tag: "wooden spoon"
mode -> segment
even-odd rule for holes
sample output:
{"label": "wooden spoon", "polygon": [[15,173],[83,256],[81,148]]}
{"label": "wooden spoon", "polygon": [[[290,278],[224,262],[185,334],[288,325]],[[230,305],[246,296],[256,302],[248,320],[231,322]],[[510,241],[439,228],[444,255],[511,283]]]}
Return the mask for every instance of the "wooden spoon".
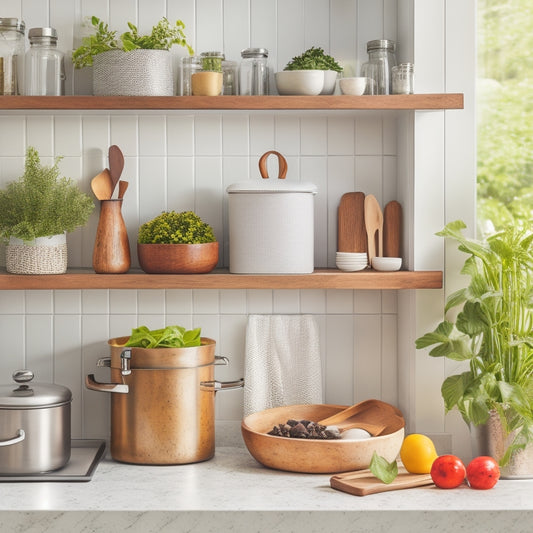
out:
{"label": "wooden spoon", "polygon": [[341,198],[338,209],[337,251],[342,252],[356,252],[363,253],[367,251],[367,241],[364,222],[364,203],[365,195],[361,192],[350,192],[344,194]]}
{"label": "wooden spoon", "polygon": [[389,404],[379,400],[371,399],[356,404],[318,422],[319,424],[329,426],[337,426],[341,432],[353,428],[359,428],[364,429],[374,436],[380,435],[386,430],[395,431],[406,425],[401,411]]}
{"label": "wooden spoon", "polygon": [[113,186],[112,179],[110,173],[108,169],[105,169],[101,172],[91,180],[91,188],[93,192],[98,200],[106,200],[110,199],[113,191]]}
{"label": "wooden spoon", "polygon": [[118,184],[119,188],[118,197],[120,199],[122,199],[128,187],[129,183],[129,182],[124,180],[120,180]]}
{"label": "wooden spoon", "polygon": [[400,246],[402,226],[402,208],[398,201],[393,200],[386,204],[383,215],[384,219],[383,240],[383,255],[386,257],[401,257],[401,246]]}
{"label": "wooden spoon", "polygon": [[364,218],[367,235],[368,249],[368,262],[371,267],[373,257],[377,256],[382,256],[383,240],[383,215],[378,202],[374,195],[370,195],[365,196],[364,211]]}
{"label": "wooden spoon", "polygon": [[117,145],[112,145],[109,149],[109,167],[112,180],[112,191],[114,191],[116,185],[119,181],[124,167],[124,158],[123,154],[120,149]]}

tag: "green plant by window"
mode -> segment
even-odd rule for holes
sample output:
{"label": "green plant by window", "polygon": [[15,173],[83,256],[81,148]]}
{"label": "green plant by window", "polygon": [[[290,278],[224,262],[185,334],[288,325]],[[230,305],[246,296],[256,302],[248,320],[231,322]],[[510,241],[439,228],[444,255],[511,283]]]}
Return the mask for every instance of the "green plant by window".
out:
{"label": "green plant by window", "polygon": [[443,382],[441,390],[447,412],[456,407],[467,424],[479,425],[487,422],[491,410],[497,411],[507,432],[516,431],[516,437],[501,461],[502,467],[507,463],[513,451],[533,441],[533,232],[512,225],[481,242],[464,237],[461,230],[467,227],[460,220],[447,225],[438,235],[452,239],[459,243],[459,251],[469,254],[460,273],[470,276],[469,285],[450,295],[446,301],[445,312],[457,307],[462,308],[454,321],[443,320],[434,331],[416,339],[417,350],[433,346],[428,355],[435,357],[445,357],[455,361],[469,362],[469,369],[463,373],[450,376]]}
{"label": "green plant by window", "polygon": [[319,47],[318,48],[312,47],[300,55],[292,58],[292,60],[288,62],[284,69],[285,70],[331,70],[339,72],[342,72],[343,68],[336,61],[332,56],[325,54],[323,49]]}
{"label": "green plant by window", "polygon": [[206,223],[201,220],[201,218],[191,211],[178,213],[174,211],[164,212],[150,221],[141,225],[138,236],[138,242],[141,244],[196,244],[207,243],[216,241],[212,228]]}
{"label": "green plant by window", "polygon": [[108,25],[93,15],[91,22],[94,30],[94,34],[83,38],[81,46],[74,50],[72,57],[75,68],[80,68],[92,65],[94,56],[107,51],[120,49],[127,52],[132,50],[140,49],[168,50],[174,45],[186,47],[190,55],[194,53],[192,48],[187,42],[184,32],[185,24],[178,19],[173,27],[167,18],[162,18],[152,29],[149,35],[140,35],[136,26],[128,21],[127,25],[131,31],[124,32],[118,39],[116,31],[111,31]]}
{"label": "green plant by window", "polygon": [[14,237],[27,241],[31,241],[38,237],[50,236],[72,231],[77,227],[85,224],[94,208],[94,204],[91,198],[80,190],[73,180],[65,177],[61,177],[58,165],[62,157],[57,157],[53,166],[47,166],[41,165],[37,150],[32,147],[28,147],[26,157],[24,174],[16,181],[9,183],[5,189],[0,191],[0,237],[7,239]]}

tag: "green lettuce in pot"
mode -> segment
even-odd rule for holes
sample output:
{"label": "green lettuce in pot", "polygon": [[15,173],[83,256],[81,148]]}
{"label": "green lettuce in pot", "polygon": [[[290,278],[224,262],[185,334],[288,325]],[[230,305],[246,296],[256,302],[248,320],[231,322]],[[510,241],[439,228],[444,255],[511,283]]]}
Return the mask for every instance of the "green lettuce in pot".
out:
{"label": "green lettuce in pot", "polygon": [[137,328],[133,328],[131,335],[128,341],[125,345],[127,347],[155,348],[171,348],[192,347],[201,345],[201,328],[196,328],[191,330],[187,330],[183,327],[175,325],[176,326],[168,326],[162,329],[150,330],[145,326],[141,326]]}

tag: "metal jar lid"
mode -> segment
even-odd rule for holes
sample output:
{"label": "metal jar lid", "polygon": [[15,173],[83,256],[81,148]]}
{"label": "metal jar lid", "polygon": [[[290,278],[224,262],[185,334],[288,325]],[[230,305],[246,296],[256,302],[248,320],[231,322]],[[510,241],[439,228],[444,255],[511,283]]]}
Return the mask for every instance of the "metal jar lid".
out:
{"label": "metal jar lid", "polygon": [[24,35],[25,25],[24,21],[20,21],[16,18],[7,18],[3,17],[5,18],[0,18],[0,31],[9,30],[13,30],[17,31]]}
{"label": "metal jar lid", "polygon": [[268,57],[268,50],[265,48],[248,48],[241,51],[241,57],[244,58],[264,58]]}
{"label": "metal jar lid", "polygon": [[383,39],[377,39],[379,40],[374,40],[367,42],[367,52],[374,50],[381,49],[386,49],[394,52],[395,48],[395,42],[391,40]]}
{"label": "metal jar lid", "polygon": [[72,400],[72,395],[70,390],[66,387],[57,384],[35,383],[31,382],[34,376],[33,372],[29,370],[18,370],[13,373],[13,380],[17,383],[6,385],[0,385],[0,409],[30,409],[59,406],[68,403]]}
{"label": "metal jar lid", "polygon": [[30,44],[34,40],[39,40],[44,38],[49,39],[53,41],[57,41],[57,37],[58,38],[56,29],[51,27],[38,27],[34,28],[31,28],[28,33],[28,37],[30,41]]}

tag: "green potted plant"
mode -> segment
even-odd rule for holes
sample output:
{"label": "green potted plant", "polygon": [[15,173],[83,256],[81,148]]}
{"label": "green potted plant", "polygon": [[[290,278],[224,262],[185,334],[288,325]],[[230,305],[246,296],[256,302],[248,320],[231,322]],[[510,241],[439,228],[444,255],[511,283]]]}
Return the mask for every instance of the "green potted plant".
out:
{"label": "green potted plant", "polygon": [[461,272],[471,278],[468,286],[455,292],[447,298],[445,313],[459,306],[460,311],[454,320],[446,319],[433,331],[416,340],[416,348],[421,349],[432,347],[428,355],[468,363],[468,369],[461,373],[447,377],[441,389],[446,411],[457,408],[465,421],[476,433],[481,454],[491,455],[501,463],[502,477],[533,476],[533,234],[528,230],[511,226],[481,242],[467,238],[461,233],[465,226],[460,220],[447,225],[438,235],[452,239],[459,243],[459,250],[468,255]]}
{"label": "green potted plant", "polygon": [[171,211],[162,213],[151,220],[141,225],[139,229],[137,249],[141,268],[148,273],[207,273],[214,269],[218,261],[218,255],[219,247],[211,227],[192,211],[180,212]]}
{"label": "green potted plant", "polygon": [[130,30],[117,37],[117,32],[110,30],[108,25],[93,15],[91,22],[94,33],[82,39],[82,45],[73,51],[72,58],[75,68],[93,66],[93,94],[101,96],[107,95],[154,96],[170,96],[174,94],[174,79],[170,49],[174,45],[184,46],[192,56],[193,50],[187,42],[184,32],[184,24],[180,19],[172,26],[167,18],[162,18],[147,35],[140,35],[136,26],[130,22],[127,23]]}
{"label": "green potted plant", "polygon": [[286,65],[283,71],[276,73],[276,82],[279,94],[305,94],[309,95],[320,94],[333,94],[337,77],[343,71],[343,67],[331,56],[326,54],[322,48],[318,47],[311,47],[301,54],[292,58]]}
{"label": "green potted plant", "polygon": [[6,267],[9,272],[19,274],[50,274],[65,273],[67,266],[67,246],[65,234],[86,223],[95,205],[89,196],[82,192],[72,180],[61,176],[58,165],[61,157],[56,158],[53,166],[45,166],[41,164],[37,149],[28,146],[26,156],[24,174],[17,180],[7,184],[6,188],[0,191],[0,237],[7,241],[6,254]]}
{"label": "green potted plant", "polygon": [[200,55],[200,60],[201,70],[192,74],[191,79],[192,94],[196,96],[216,96],[222,94],[223,86],[223,75],[222,62],[225,56],[220,52],[205,52]]}

